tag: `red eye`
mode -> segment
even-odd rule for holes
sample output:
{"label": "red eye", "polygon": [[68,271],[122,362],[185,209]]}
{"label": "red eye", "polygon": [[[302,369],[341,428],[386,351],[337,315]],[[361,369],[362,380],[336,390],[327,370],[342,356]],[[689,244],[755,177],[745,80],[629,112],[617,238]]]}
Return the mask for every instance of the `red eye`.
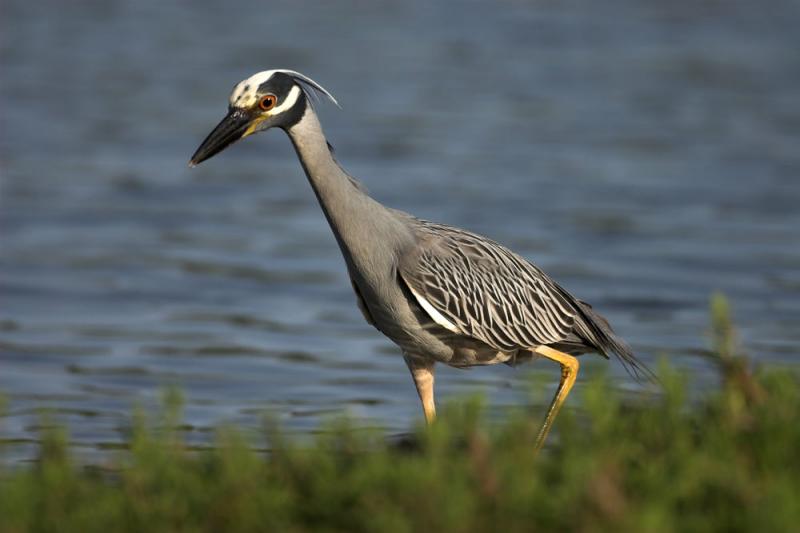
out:
{"label": "red eye", "polygon": [[269,94],[262,97],[259,101],[259,106],[263,111],[267,111],[271,109],[275,106],[277,99],[275,95]]}

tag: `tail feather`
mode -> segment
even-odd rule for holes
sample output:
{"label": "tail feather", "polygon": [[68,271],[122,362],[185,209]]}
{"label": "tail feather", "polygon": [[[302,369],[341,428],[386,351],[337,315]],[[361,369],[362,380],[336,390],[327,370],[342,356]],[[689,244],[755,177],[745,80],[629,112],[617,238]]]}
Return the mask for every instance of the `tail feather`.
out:
{"label": "tail feather", "polygon": [[642,361],[637,358],[628,344],[616,335],[607,319],[598,313],[587,303],[577,300],[582,315],[590,332],[592,341],[596,341],[597,347],[605,353],[610,352],[615,354],[627,372],[638,381],[658,382],[657,377]]}

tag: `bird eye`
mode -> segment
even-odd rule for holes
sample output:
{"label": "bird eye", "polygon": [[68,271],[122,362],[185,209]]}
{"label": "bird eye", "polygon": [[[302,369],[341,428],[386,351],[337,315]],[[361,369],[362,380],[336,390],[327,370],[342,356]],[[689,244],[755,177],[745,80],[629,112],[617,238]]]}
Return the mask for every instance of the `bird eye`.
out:
{"label": "bird eye", "polygon": [[271,109],[275,106],[277,100],[276,95],[268,94],[264,96],[259,100],[259,106],[263,111],[267,111]]}

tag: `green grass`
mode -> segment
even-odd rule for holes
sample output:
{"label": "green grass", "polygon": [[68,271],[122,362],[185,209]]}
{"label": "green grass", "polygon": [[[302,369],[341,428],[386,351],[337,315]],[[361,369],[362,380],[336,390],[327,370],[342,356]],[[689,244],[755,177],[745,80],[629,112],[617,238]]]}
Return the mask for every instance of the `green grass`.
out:
{"label": "green grass", "polygon": [[271,424],[266,424],[258,446],[270,448],[269,455],[252,451],[256,441],[231,428],[220,428],[213,449],[198,452],[187,449],[176,428],[180,423],[180,401],[173,392],[158,420],[149,423],[140,413],[135,415],[128,450],[102,469],[74,465],[63,430],[47,430],[42,436],[39,461],[33,466],[7,465],[0,467],[0,531],[132,531],[524,531],[790,531],[800,526],[800,378],[790,370],[756,370],[738,350],[725,299],[716,296],[712,302],[712,343],[721,386],[689,404],[686,378],[663,363],[659,371],[663,391],[623,399],[602,376],[582,386],[581,401],[573,397],[558,419],[548,447],[536,458],[532,448],[543,410],[521,409],[498,427],[485,425],[480,400],[449,405],[433,428],[418,428],[407,445],[388,444],[382,434],[354,430],[347,420],[336,421],[311,444],[293,443]]}

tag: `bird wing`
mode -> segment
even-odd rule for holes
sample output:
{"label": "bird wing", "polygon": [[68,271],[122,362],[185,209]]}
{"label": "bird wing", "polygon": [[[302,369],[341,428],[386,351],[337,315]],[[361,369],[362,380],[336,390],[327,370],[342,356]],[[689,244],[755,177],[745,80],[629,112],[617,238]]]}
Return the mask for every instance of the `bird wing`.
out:
{"label": "bird wing", "polygon": [[578,311],[567,293],[538,268],[501,245],[484,237],[453,227],[419,220],[416,246],[399,260],[399,274],[418,302],[436,323],[452,331],[478,339],[499,350],[510,350],[560,342],[575,337],[574,332]]}

